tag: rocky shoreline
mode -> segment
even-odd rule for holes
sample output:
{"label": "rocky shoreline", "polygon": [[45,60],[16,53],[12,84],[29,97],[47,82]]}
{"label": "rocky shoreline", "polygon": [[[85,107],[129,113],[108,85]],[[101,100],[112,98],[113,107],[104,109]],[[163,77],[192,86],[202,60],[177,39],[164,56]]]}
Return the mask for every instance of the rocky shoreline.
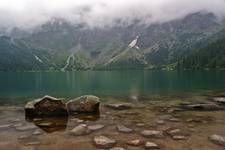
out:
{"label": "rocky shoreline", "polygon": [[[224,131],[225,118],[223,120],[224,108],[224,97],[215,97],[203,102],[199,102],[187,101],[174,104],[170,103],[164,104],[156,101],[152,101],[148,103],[134,103],[113,101],[111,102],[102,102],[99,97],[88,95],[66,101],[62,99],[58,99],[50,96],[46,96],[37,100],[28,102],[25,107],[25,113],[28,117],[28,121],[21,118],[6,121],[0,124],[0,135],[4,137],[3,133],[15,133],[15,138],[12,134],[6,135],[16,139],[17,144],[14,149],[28,149],[32,150],[51,149],[53,145],[48,143],[54,142],[53,138],[60,138],[59,144],[57,149],[62,149],[61,144],[66,149],[78,149],[82,150],[91,149],[128,150],[157,149],[163,149],[167,150],[178,149],[198,149],[202,150],[213,149],[220,149],[225,147],[225,134],[218,131]],[[0,141],[0,149],[6,147],[9,142],[5,141]],[[22,114],[22,110],[14,110]],[[30,103],[33,103],[33,107],[30,107]],[[33,113],[29,114],[32,109]],[[49,138],[50,134],[53,139]],[[64,141],[62,144],[60,141]]]}

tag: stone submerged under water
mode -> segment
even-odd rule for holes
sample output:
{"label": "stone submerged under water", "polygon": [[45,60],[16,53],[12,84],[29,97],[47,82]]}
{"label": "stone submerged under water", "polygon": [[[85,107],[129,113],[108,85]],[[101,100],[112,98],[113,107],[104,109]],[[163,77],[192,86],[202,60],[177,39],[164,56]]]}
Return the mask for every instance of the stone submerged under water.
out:
{"label": "stone submerged under water", "polygon": [[102,135],[98,136],[95,136],[94,138],[94,142],[96,146],[100,148],[107,149],[111,148],[116,144],[116,140],[113,139]]}
{"label": "stone submerged under water", "polygon": [[45,96],[42,98],[31,101],[28,102],[25,106],[25,111],[26,117],[38,117],[61,116],[67,116],[68,114],[66,109],[66,105],[63,101],[62,99],[58,99],[54,97],[49,96]]}
{"label": "stone submerged under water", "polygon": [[220,145],[225,146],[225,137],[222,137],[224,136],[213,134],[215,135],[211,135],[209,138],[209,140],[216,144]]}
{"label": "stone submerged under water", "polygon": [[193,103],[189,103],[185,102],[187,103],[182,103],[180,104],[180,108],[187,110],[192,110],[207,111],[213,111],[222,110],[223,108],[217,104],[215,103],[210,102],[204,103],[199,103],[193,104],[195,103],[191,104]]}
{"label": "stone submerged under water", "polygon": [[99,110],[100,101],[98,97],[91,95],[85,95],[87,96],[82,96],[77,98],[73,100],[68,101],[67,104],[67,109],[68,113],[72,114],[75,113],[87,113],[98,112]]}
{"label": "stone submerged under water", "polygon": [[81,124],[77,126],[70,131],[70,134],[76,136],[86,135],[90,133],[91,133],[91,131],[86,124]]}
{"label": "stone submerged under water", "polygon": [[162,131],[152,130],[145,130],[141,132],[141,135],[148,138],[163,138],[164,136],[163,132]]}
{"label": "stone submerged under water", "polygon": [[117,104],[106,104],[105,106],[112,109],[119,110],[123,110],[130,109],[134,106],[130,103],[119,103]]}

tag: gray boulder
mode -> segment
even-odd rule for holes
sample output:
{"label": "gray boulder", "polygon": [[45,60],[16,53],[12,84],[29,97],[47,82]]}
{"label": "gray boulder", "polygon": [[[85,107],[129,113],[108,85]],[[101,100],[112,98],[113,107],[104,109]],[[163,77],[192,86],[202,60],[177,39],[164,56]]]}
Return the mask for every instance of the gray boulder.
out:
{"label": "gray boulder", "polygon": [[85,95],[87,96],[82,96],[77,98],[73,100],[68,101],[67,104],[67,109],[68,113],[87,113],[98,112],[99,110],[100,101],[98,97],[91,95]]}
{"label": "gray boulder", "polygon": [[53,116],[67,116],[68,114],[66,109],[66,105],[62,99],[58,99],[50,96],[45,96],[42,98],[31,101],[28,102],[25,106],[25,111],[26,117],[43,117],[48,116],[46,117]]}

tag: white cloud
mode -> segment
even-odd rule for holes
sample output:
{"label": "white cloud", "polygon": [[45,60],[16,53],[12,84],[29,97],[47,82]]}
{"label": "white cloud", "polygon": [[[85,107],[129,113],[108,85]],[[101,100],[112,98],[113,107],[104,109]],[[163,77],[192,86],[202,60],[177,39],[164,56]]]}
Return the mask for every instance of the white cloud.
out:
{"label": "white cloud", "polygon": [[136,19],[141,20],[142,23],[149,24],[156,22],[164,22],[175,19],[183,17],[187,14],[202,11],[207,12],[211,12],[220,17],[225,17],[225,0],[197,0],[193,1],[189,0],[0,0],[0,26],[18,27],[27,28],[31,28],[44,23],[52,18],[63,18],[74,23],[85,23],[92,27],[113,26],[119,20],[124,23],[129,23]]}

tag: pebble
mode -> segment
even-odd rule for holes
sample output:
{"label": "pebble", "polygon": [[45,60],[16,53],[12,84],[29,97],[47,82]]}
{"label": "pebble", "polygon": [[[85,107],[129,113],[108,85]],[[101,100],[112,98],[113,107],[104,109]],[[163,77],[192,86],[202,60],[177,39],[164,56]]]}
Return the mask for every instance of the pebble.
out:
{"label": "pebble", "polygon": [[94,138],[94,142],[96,145],[98,147],[106,149],[111,148],[116,144],[116,140],[115,140],[111,138],[109,138],[105,136],[99,135],[101,136],[95,136]]}
{"label": "pebble", "polygon": [[8,129],[12,126],[10,124],[6,124],[4,125],[0,125],[0,130]]}
{"label": "pebble", "polygon": [[189,139],[185,136],[180,135],[179,135],[172,136],[172,139],[177,140],[185,140]]}
{"label": "pebble", "polygon": [[134,130],[132,129],[131,129],[123,125],[117,125],[117,129],[119,132],[126,133],[130,133]]}
{"label": "pebble", "polygon": [[26,126],[16,127],[16,130],[20,131],[24,131],[36,129],[37,127],[34,125],[24,125]]}
{"label": "pebble", "polygon": [[125,148],[121,147],[115,147],[113,148],[109,149],[111,150],[127,150]]}
{"label": "pebble", "polygon": [[211,135],[209,138],[209,140],[216,144],[220,145],[225,146],[225,137],[222,137],[224,136],[213,134],[215,135]]}
{"label": "pebble", "polygon": [[70,131],[70,134],[73,135],[78,136],[82,135],[86,135],[90,133],[91,132],[88,128],[86,124],[81,124],[77,126]]}
{"label": "pebble", "polygon": [[139,146],[144,142],[138,139],[136,139],[134,140],[129,141],[125,142],[129,145],[134,146]]}
{"label": "pebble", "polygon": [[141,135],[145,137],[151,137],[156,138],[160,138],[164,137],[163,132],[162,131],[152,130],[145,130],[141,132]]}
{"label": "pebble", "polygon": [[88,126],[88,129],[94,131],[95,131],[99,130],[105,127],[104,125],[100,124],[95,124],[97,125],[92,125]]}
{"label": "pebble", "polygon": [[152,142],[146,142],[145,144],[145,148],[148,149],[158,149],[160,147],[158,145]]}

